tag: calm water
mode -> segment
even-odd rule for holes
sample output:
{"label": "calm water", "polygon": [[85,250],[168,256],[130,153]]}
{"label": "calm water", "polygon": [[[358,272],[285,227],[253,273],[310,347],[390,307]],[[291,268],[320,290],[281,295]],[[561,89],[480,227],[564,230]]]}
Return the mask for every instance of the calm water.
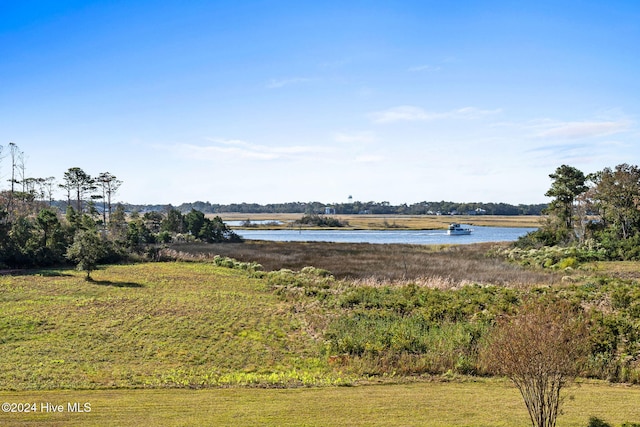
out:
{"label": "calm water", "polygon": [[470,226],[473,230],[472,235],[456,236],[450,236],[446,234],[446,230],[314,230],[296,230],[292,229],[282,230],[235,230],[237,234],[248,240],[289,241],[317,241],[355,243],[368,243],[387,244],[394,243],[417,244],[465,244],[485,242],[514,241],[529,232],[536,230],[536,228],[475,227],[477,226]]}

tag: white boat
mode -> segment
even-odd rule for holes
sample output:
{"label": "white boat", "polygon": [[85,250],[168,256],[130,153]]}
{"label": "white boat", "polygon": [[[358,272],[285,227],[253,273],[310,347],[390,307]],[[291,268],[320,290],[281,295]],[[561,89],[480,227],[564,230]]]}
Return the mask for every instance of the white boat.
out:
{"label": "white boat", "polygon": [[470,235],[472,231],[472,229],[463,227],[459,224],[457,223],[453,223],[449,225],[447,232],[448,235]]}

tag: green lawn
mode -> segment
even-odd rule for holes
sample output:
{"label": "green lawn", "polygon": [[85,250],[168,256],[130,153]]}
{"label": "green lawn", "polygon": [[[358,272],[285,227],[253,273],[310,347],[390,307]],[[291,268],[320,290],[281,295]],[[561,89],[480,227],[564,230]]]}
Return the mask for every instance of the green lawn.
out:
{"label": "green lawn", "polygon": [[[45,425],[50,426],[192,426],[203,425],[248,426],[265,425],[284,426],[525,426],[530,422],[518,392],[505,381],[481,380],[476,382],[420,383],[350,387],[299,388],[291,389],[248,389],[244,388],[193,390],[113,390],[0,392],[2,402],[35,402],[39,412],[31,414],[0,413],[0,425],[7,426]],[[629,421],[640,421],[640,387],[609,386],[603,383],[591,383],[569,389],[570,398],[565,403],[564,414],[559,417],[558,426],[586,427],[590,416],[596,416],[616,426]],[[90,403],[91,412],[71,413],[66,410],[69,402]],[[42,413],[41,403],[63,404],[64,413]]]}
{"label": "green lawn", "polygon": [[317,343],[307,335],[300,321],[285,303],[267,289],[263,281],[248,278],[246,273],[202,263],[156,263],[121,266],[110,266],[93,274],[95,282],[84,282],[82,273],[66,270],[0,277],[0,389],[68,389],[211,386],[252,383],[305,384],[334,383],[326,363],[318,360]]}
{"label": "green lawn", "polygon": [[[361,384],[379,381],[354,372],[346,375],[321,352],[322,340],[315,336],[306,316],[321,313],[316,299],[283,297],[267,287],[267,280],[251,278],[247,271],[218,267],[209,263],[165,262],[106,267],[93,273],[95,282],[83,281],[84,274],[71,270],[43,270],[26,274],[0,276],[0,391],[0,402],[35,405],[35,413],[0,413],[0,425],[51,426],[126,426],[265,425],[498,426],[529,425],[527,413],[518,392],[506,381],[462,378],[451,382],[411,382],[393,385],[388,381],[409,381],[401,377],[387,377],[387,384],[338,387],[334,385]],[[624,422],[640,422],[640,388],[596,382],[570,390],[558,426],[586,426],[590,416],[596,416],[618,426]],[[88,402],[91,412],[69,412],[69,404],[83,408]],[[62,405],[62,412],[46,412],[46,404]],[[292,286],[287,292],[307,292],[314,289]]]}

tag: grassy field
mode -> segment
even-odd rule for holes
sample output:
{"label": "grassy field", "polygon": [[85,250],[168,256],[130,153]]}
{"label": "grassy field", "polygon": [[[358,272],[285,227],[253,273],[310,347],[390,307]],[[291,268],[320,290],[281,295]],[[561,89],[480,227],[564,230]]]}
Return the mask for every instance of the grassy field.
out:
{"label": "grassy field", "polygon": [[[572,298],[587,292],[606,303],[607,286],[575,283],[591,280],[580,275],[620,272],[627,279],[637,264],[594,264],[566,283],[554,272],[527,269],[484,256],[491,245],[438,246],[249,243],[242,245],[209,245],[207,255],[190,245],[190,258],[203,262],[165,262],[107,266],[93,273],[94,282],[83,281],[84,273],[63,269],[41,270],[0,276],[0,401],[10,403],[35,403],[36,413],[0,413],[0,425],[356,425],[508,426],[528,424],[527,413],[516,390],[506,381],[464,376],[460,372],[474,369],[469,338],[483,327],[479,320],[507,311],[524,289],[560,289]],[[610,386],[603,382],[589,382],[570,392],[559,425],[586,426],[589,416],[597,416],[617,425],[627,421],[640,421],[640,386]],[[225,249],[254,261],[258,253],[271,260],[274,270],[295,259],[294,267],[312,264],[338,270],[348,281],[335,281],[320,271],[306,275],[285,271],[259,274],[236,262],[229,268],[215,265],[211,255]],[[396,334],[410,333],[427,344],[423,353],[394,361],[384,349],[367,360],[367,354],[349,353],[360,343],[376,346]],[[92,412],[70,412],[67,404],[88,403]],[[63,412],[42,412],[45,404],[63,405]],[[505,287],[477,285],[481,280]],[[422,321],[428,329],[398,329],[419,326]],[[627,299],[616,286],[619,301]],[[625,284],[624,292],[632,292],[631,284]],[[355,318],[363,320],[349,330]]]}
{"label": "grassy field", "polygon": [[[4,426],[103,426],[107,425],[128,426],[192,426],[196,425],[245,426],[267,425],[272,426],[464,426],[505,427],[529,425],[529,421],[518,391],[505,381],[480,380],[471,382],[431,382],[353,387],[298,388],[294,389],[252,389],[240,388],[205,390],[112,390],[0,392],[1,402],[30,402],[36,404],[37,413],[0,413],[0,424]],[[569,389],[563,413],[559,418],[559,425],[569,427],[586,427],[592,415],[618,426],[625,422],[640,420],[640,387],[611,386],[601,383],[586,383]],[[90,412],[68,412],[68,404],[78,402],[83,409],[85,403],[90,403]],[[64,413],[43,412],[41,404],[63,405]]]}
{"label": "grassy field", "polygon": [[[347,229],[419,229],[423,230],[436,229],[446,229],[450,223],[454,222],[468,224],[475,226],[520,227],[540,227],[541,216],[522,216],[464,215],[451,216],[447,215],[329,215],[348,223]],[[278,226],[270,225],[265,228],[288,228],[292,222],[301,218],[303,214],[258,214],[224,213],[217,215],[226,221],[243,221],[247,220],[256,221],[279,221],[284,224]]]}
{"label": "grassy field", "polygon": [[324,371],[316,358],[318,346],[305,332],[296,316],[261,281],[250,279],[243,273],[202,263],[159,263],[108,267],[93,274],[96,282],[85,282],[81,273],[70,270],[54,270],[22,275],[0,277],[0,381],[1,389],[60,389],[209,386],[258,382],[283,384],[330,383],[335,379]]}

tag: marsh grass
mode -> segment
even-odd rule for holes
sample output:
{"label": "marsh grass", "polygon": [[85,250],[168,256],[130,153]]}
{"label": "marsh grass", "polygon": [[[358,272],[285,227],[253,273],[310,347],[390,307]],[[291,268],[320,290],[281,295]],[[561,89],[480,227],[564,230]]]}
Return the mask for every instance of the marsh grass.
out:
{"label": "marsh grass", "polygon": [[407,282],[418,282],[439,287],[452,287],[472,283],[490,284],[517,287],[548,286],[559,283],[565,273],[528,269],[501,259],[488,257],[489,250],[498,244],[450,245],[404,245],[400,244],[386,245],[358,243],[293,242],[248,241],[243,243],[221,244],[177,244],[170,247],[185,259],[203,260],[218,255],[226,256],[245,262],[258,262],[267,271],[286,269],[299,270],[309,265],[327,270],[339,279],[366,281],[370,283]]}
{"label": "marsh grass", "polygon": [[[477,226],[514,227],[539,227],[543,218],[539,216],[515,215],[511,216],[489,215],[458,215],[454,216],[446,215],[331,215],[338,220],[348,224],[347,229],[392,229],[396,228],[421,230],[446,229],[450,223],[455,222]],[[210,217],[219,216],[226,221],[267,221],[280,222],[280,225],[270,224],[263,226],[256,225],[251,228],[267,228],[271,229],[286,228],[293,226],[296,221],[302,218],[303,214],[281,213],[261,214],[231,213],[209,214]]]}

